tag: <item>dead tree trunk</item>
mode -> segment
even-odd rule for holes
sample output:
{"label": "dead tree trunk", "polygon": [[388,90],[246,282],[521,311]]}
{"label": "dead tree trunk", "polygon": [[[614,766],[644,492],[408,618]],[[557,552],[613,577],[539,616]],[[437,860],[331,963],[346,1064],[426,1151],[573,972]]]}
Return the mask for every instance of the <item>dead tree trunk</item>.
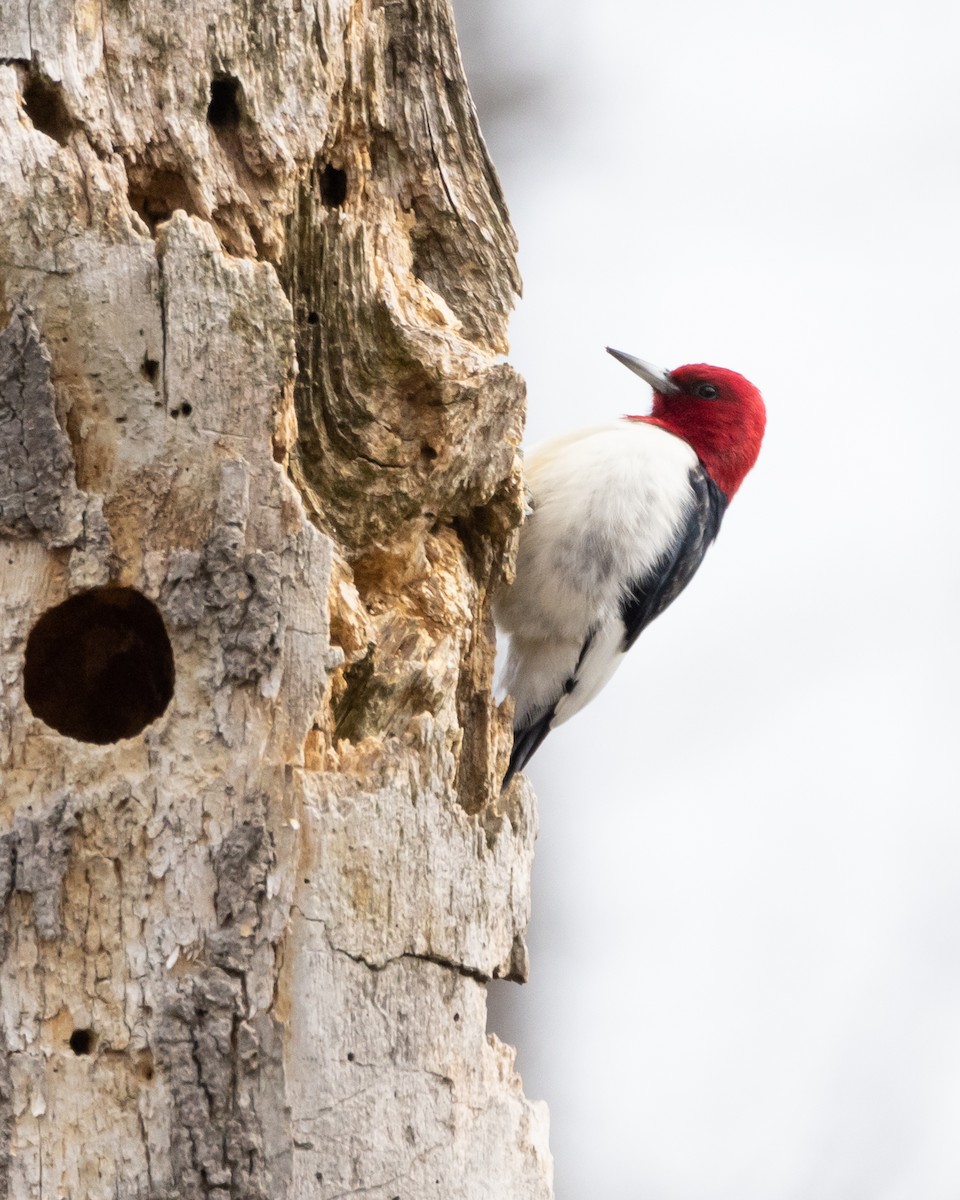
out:
{"label": "dead tree trunk", "polygon": [[20,1198],[196,1197],[540,1200],[551,1195],[544,1113],[524,1100],[509,1051],[485,1036],[485,978],[522,975],[534,820],[531,794],[498,795],[508,733],[491,697],[490,592],[508,560],[518,513],[522,383],[499,359],[516,281],[512,232],[463,81],[447,0],[103,0],[12,0],[0,7],[0,884],[5,907],[0,944],[0,1194]]}

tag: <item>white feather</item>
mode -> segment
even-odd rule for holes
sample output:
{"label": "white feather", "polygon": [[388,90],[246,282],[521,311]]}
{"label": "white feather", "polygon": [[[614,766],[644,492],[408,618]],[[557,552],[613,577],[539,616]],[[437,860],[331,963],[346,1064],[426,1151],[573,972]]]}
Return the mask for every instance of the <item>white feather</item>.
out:
{"label": "white feather", "polygon": [[[518,725],[559,701],[554,726],[577,712],[603,687],[620,663],[623,628],[618,609],[630,583],[653,573],[688,517],[695,499],[688,478],[698,459],[687,442],[651,424],[621,421],[557,439],[533,451],[525,461],[526,480],[534,511],[521,531],[515,583],[499,595],[495,608],[497,623],[512,637],[503,681],[515,700]],[[563,696],[564,686],[575,671],[589,631],[595,635],[580,665],[576,690]]]}

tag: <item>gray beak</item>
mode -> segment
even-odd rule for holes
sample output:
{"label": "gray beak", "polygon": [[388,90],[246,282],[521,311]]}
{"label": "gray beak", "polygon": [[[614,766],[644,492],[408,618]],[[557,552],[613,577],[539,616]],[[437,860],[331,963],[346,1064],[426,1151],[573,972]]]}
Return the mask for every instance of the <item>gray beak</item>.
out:
{"label": "gray beak", "polygon": [[673,382],[668,372],[629,354],[607,347],[607,352],[629,369],[647,382],[657,392],[664,395],[678,393],[682,390]]}

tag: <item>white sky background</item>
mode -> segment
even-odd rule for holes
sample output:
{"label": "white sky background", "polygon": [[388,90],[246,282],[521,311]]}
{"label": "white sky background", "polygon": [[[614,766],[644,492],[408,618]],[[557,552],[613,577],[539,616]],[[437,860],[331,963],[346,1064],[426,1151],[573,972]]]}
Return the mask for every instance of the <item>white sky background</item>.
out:
{"label": "white sky background", "polygon": [[743,371],[766,395],[770,424],[759,464],[731,504],[717,543],[688,591],[641,639],[602,696],[546,741],[529,771],[541,800],[529,985],[495,987],[494,1028],[516,1044],[528,1094],[549,1101],[559,1200],[950,1200],[960,1198],[960,787],[958,447],[960,443],[960,7],[930,0],[896,4],[813,0],[800,7],[716,0],[458,0],[462,44],[485,130],[519,235],[526,296],[513,322],[511,360],[529,381],[528,443],[649,405],[649,389],[602,352],[607,343],[668,367],[701,360]]}

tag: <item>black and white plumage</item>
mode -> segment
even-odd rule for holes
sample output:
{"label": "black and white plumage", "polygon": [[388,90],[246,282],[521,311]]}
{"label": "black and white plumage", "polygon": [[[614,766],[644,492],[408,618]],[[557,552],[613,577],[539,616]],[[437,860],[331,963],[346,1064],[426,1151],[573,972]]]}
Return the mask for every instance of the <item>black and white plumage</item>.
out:
{"label": "black and white plumage", "polygon": [[[756,456],[763,426],[760,394],[740,376],[712,367],[681,368],[669,375],[618,352],[616,356],[658,388],[652,417],[630,418],[556,439],[530,454],[524,464],[532,511],[520,535],[515,582],[499,594],[494,611],[499,627],[511,636],[504,682],[515,703],[514,746],[504,784],[525,765],[549,731],[578,712],[602,689],[642,630],[672,602],[692,578],[719,529],[729,498]],[[761,420],[747,421],[750,445],[734,465],[730,453],[722,463],[712,451],[729,451],[731,421],[742,398],[732,379],[750,388],[749,412]],[[706,405],[715,429],[699,454],[690,430],[677,431],[670,412],[686,400],[686,422]],[[720,392],[711,373],[721,372],[728,396]],[[708,399],[693,390],[698,382]],[[727,399],[727,412],[715,408]]]}

